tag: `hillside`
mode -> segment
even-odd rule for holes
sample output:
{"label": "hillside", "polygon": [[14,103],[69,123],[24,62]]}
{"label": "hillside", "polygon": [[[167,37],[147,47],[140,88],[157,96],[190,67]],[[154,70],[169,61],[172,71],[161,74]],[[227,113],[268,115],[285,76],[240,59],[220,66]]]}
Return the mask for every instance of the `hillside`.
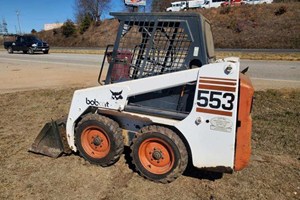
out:
{"label": "hillside", "polygon": [[246,5],[238,7],[213,9],[207,10],[200,10],[201,13],[212,22],[214,36],[215,42],[215,46],[219,48],[296,48],[300,49],[300,3],[289,3],[285,4],[273,3],[275,4],[263,5]]}
{"label": "hillside", "polygon": [[[292,3],[278,3],[258,5],[244,5],[239,7],[203,9],[194,10],[189,12],[197,12],[203,14],[212,24],[215,46],[217,48],[265,48],[300,49],[300,2],[296,2]],[[109,19],[104,21],[98,26],[93,25],[83,34],[78,33],[74,36],[66,38],[62,34],[60,29],[39,32],[37,35],[44,40],[48,42],[50,46],[63,47],[104,47],[108,44],[113,44],[116,36],[117,28],[118,24],[117,20]]]}
{"label": "hillside", "polygon": [[[300,3],[272,3],[274,4],[262,5],[246,5],[238,7],[203,9],[193,10],[193,12],[198,12],[202,14],[211,21],[216,48],[284,48],[291,49],[300,48]],[[42,32],[37,35],[50,43],[51,46],[97,47],[104,47],[108,44],[112,44],[116,36],[118,22],[115,20],[105,20],[98,26],[92,26],[82,35],[78,34],[74,37],[66,38],[62,35],[60,30]]]}

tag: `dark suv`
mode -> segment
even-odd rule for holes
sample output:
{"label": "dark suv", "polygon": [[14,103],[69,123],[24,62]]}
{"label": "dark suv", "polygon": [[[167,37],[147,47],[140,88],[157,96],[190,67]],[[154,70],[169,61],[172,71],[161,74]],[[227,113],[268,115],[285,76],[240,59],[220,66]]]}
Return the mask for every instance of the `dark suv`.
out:
{"label": "dark suv", "polygon": [[15,51],[23,51],[23,53],[27,53],[32,54],[35,52],[43,52],[44,54],[48,54],[49,52],[49,45],[45,42],[39,39],[35,36],[31,35],[14,35],[14,40],[12,41],[5,41],[4,44],[4,48],[7,49],[8,53],[12,53]]}

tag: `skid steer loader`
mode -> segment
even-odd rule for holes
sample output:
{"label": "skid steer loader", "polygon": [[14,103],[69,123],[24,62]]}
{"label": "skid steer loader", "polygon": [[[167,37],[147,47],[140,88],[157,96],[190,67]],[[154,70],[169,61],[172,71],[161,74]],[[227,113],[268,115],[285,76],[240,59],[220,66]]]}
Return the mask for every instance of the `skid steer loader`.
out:
{"label": "skid steer loader", "polygon": [[[138,173],[142,176],[153,181],[164,183],[171,182],[184,172],[189,161],[194,167],[225,173],[229,173],[243,169],[248,164],[251,150],[251,129],[252,125],[251,112],[252,100],[254,91],[251,82],[247,76],[240,72],[240,63],[238,58],[227,58],[220,60],[216,60],[210,23],[201,15],[193,13],[111,13],[119,22],[119,27],[114,45],[107,46],[98,79],[100,86],[78,90],[74,92],[68,116],[65,120],[58,120],[47,123],[29,150],[53,157],[57,157],[64,153],[79,152],[82,157],[91,163],[103,166],[110,166],[119,160],[125,146],[130,146],[132,161]],[[104,66],[108,61],[109,67]]]}

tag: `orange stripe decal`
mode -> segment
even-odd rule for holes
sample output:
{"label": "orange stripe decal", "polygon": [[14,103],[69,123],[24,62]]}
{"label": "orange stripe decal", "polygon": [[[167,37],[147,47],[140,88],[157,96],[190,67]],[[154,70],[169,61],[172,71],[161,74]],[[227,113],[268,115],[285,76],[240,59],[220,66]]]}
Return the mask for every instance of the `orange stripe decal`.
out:
{"label": "orange stripe decal", "polygon": [[232,81],[236,81],[236,79],[231,79],[221,78],[207,77],[200,77],[200,79],[206,79],[219,80]]}
{"label": "orange stripe decal", "polygon": [[206,80],[202,80],[201,78],[200,83],[208,83],[213,84],[228,85],[232,85],[232,86],[237,84],[234,82],[228,82],[220,81]]}
{"label": "orange stripe decal", "polygon": [[232,116],[232,112],[225,111],[215,110],[209,109],[199,108],[200,107],[196,108],[196,109],[197,112],[201,112],[205,113],[214,114],[228,116]]}
{"label": "orange stripe decal", "polygon": [[206,85],[201,84],[197,87],[200,89],[208,89],[215,90],[226,91],[233,92],[237,89],[234,87],[228,87],[222,86]]}

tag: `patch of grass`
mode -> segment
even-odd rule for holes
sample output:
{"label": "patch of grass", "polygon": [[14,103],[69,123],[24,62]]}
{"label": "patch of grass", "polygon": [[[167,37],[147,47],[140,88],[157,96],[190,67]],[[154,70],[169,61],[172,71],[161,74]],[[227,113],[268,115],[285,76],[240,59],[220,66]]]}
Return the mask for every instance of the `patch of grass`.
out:
{"label": "patch of grass", "polygon": [[300,89],[296,90],[283,90],[285,91],[274,90],[260,91],[255,93],[253,112],[253,134],[252,136],[254,149],[280,154],[287,154],[300,155],[300,128]]}
{"label": "patch of grass", "polygon": [[63,53],[78,54],[99,54],[103,55],[105,52],[105,50],[92,50],[86,49],[88,50],[78,49],[51,49],[51,51],[50,49],[51,53]]}
{"label": "patch of grass", "polygon": [[297,52],[293,53],[270,53],[254,52],[248,53],[250,52],[226,52],[218,51],[220,52],[216,52],[217,58],[234,57],[239,57],[240,59],[259,60],[278,60],[295,61],[299,61],[300,59],[300,53]]}
{"label": "patch of grass", "polygon": [[[295,61],[299,61],[300,59],[300,53],[263,53],[257,52],[259,53],[252,52],[254,53],[240,52],[227,52],[217,51],[216,54],[218,59],[228,57],[240,57],[241,59],[258,60],[280,60]],[[51,49],[52,54],[53,53],[65,53],[84,54],[99,54],[103,55],[105,52],[105,50],[93,50],[85,49],[87,50],[79,49]]]}
{"label": "patch of grass", "polygon": [[[254,53],[240,52],[226,52],[218,51],[217,50],[216,55],[218,59],[228,57],[239,57],[240,59],[259,60],[278,60],[295,61],[299,61],[300,59],[300,53],[264,53],[256,52],[258,53],[252,52]],[[99,54],[103,55],[105,52],[105,50],[93,50],[85,49],[87,50],[79,49],[51,49],[52,54],[53,53],[64,53],[83,54]]]}

